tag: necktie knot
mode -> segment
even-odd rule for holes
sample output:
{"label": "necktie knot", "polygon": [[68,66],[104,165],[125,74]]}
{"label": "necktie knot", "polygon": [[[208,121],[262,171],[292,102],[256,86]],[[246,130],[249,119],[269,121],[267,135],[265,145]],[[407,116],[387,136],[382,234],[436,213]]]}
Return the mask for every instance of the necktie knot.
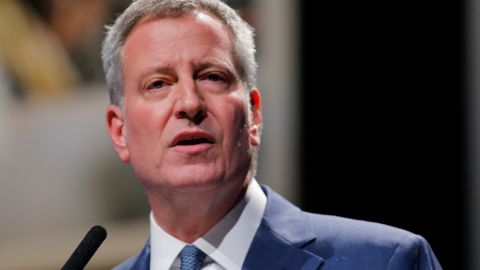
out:
{"label": "necktie knot", "polygon": [[181,266],[180,269],[183,270],[199,270],[206,256],[206,254],[199,249],[193,245],[188,245],[184,247],[180,253]]}

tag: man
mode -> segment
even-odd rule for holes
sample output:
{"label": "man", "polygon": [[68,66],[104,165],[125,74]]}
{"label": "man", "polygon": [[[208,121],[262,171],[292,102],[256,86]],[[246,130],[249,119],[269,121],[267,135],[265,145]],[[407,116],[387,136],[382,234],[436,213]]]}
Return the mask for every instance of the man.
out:
{"label": "man", "polygon": [[137,0],[131,4],[109,29],[102,52],[103,61],[112,104],[107,108],[107,126],[115,148],[122,161],[130,163],[145,188],[151,208],[151,233],[149,241],[139,255],[120,265],[117,269],[365,269],[442,269],[427,242],[421,237],[405,231],[384,225],[335,217],[302,212],[267,187],[260,187],[254,178],[257,146],[259,146],[262,120],[260,93],[255,87],[256,64],[252,29],[228,6],[217,0]]}

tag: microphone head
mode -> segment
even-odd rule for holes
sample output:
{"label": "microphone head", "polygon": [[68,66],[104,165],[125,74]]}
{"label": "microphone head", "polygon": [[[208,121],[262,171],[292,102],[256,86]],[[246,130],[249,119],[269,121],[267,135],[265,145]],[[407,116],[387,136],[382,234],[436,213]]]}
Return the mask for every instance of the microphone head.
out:
{"label": "microphone head", "polygon": [[107,234],[106,230],[102,226],[96,225],[90,229],[74,251],[68,260],[62,268],[62,270],[70,270],[83,269],[88,262],[96,251],[106,238]]}

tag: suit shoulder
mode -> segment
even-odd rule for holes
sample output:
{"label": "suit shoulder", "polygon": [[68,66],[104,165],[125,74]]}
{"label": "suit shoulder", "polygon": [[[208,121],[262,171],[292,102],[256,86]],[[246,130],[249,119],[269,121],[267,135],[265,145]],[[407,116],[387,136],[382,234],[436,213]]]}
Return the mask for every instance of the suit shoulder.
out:
{"label": "suit shoulder", "polygon": [[[306,213],[316,237],[315,241],[308,244],[305,248],[311,252],[321,256],[326,260],[326,264],[332,267],[327,269],[349,269],[350,265],[355,265],[361,269],[376,269],[377,266],[383,269],[394,270],[417,269],[441,270],[442,269],[428,243],[424,238],[408,231],[379,223],[357,220],[334,216]],[[349,267],[342,268],[345,264]]]}
{"label": "suit shoulder", "polygon": [[268,200],[263,222],[264,227],[280,236],[286,241],[321,258],[324,263],[322,269],[328,270],[347,269],[372,269],[405,270],[409,269],[424,270],[437,270],[441,268],[430,247],[423,237],[402,229],[383,224],[328,215],[316,214],[305,212],[294,206],[280,196],[265,187]]}
{"label": "suit shoulder", "polygon": [[406,239],[416,239],[419,241],[425,241],[422,237],[405,230],[391,226],[379,223],[328,215],[315,214],[311,213],[306,213],[313,230],[320,241],[326,241],[339,244],[347,244],[351,246],[360,245],[366,245],[387,248],[395,248]]}

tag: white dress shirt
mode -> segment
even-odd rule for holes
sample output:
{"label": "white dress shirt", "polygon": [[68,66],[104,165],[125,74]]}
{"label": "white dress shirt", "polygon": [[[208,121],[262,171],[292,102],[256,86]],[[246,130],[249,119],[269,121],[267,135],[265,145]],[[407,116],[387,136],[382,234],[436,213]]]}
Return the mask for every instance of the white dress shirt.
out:
{"label": "white dress shirt", "polygon": [[[201,270],[209,270],[226,269],[230,270],[241,269],[249,248],[253,240],[255,234],[261,222],[266,205],[267,199],[256,180],[253,178],[247,189],[245,196],[229,213],[207,232],[195,241],[192,244],[207,254],[206,258],[202,266]],[[150,261],[150,270],[176,270],[180,269],[180,264],[179,253],[187,243],[175,238],[163,230],[156,222],[152,213],[150,213],[151,254]]]}

